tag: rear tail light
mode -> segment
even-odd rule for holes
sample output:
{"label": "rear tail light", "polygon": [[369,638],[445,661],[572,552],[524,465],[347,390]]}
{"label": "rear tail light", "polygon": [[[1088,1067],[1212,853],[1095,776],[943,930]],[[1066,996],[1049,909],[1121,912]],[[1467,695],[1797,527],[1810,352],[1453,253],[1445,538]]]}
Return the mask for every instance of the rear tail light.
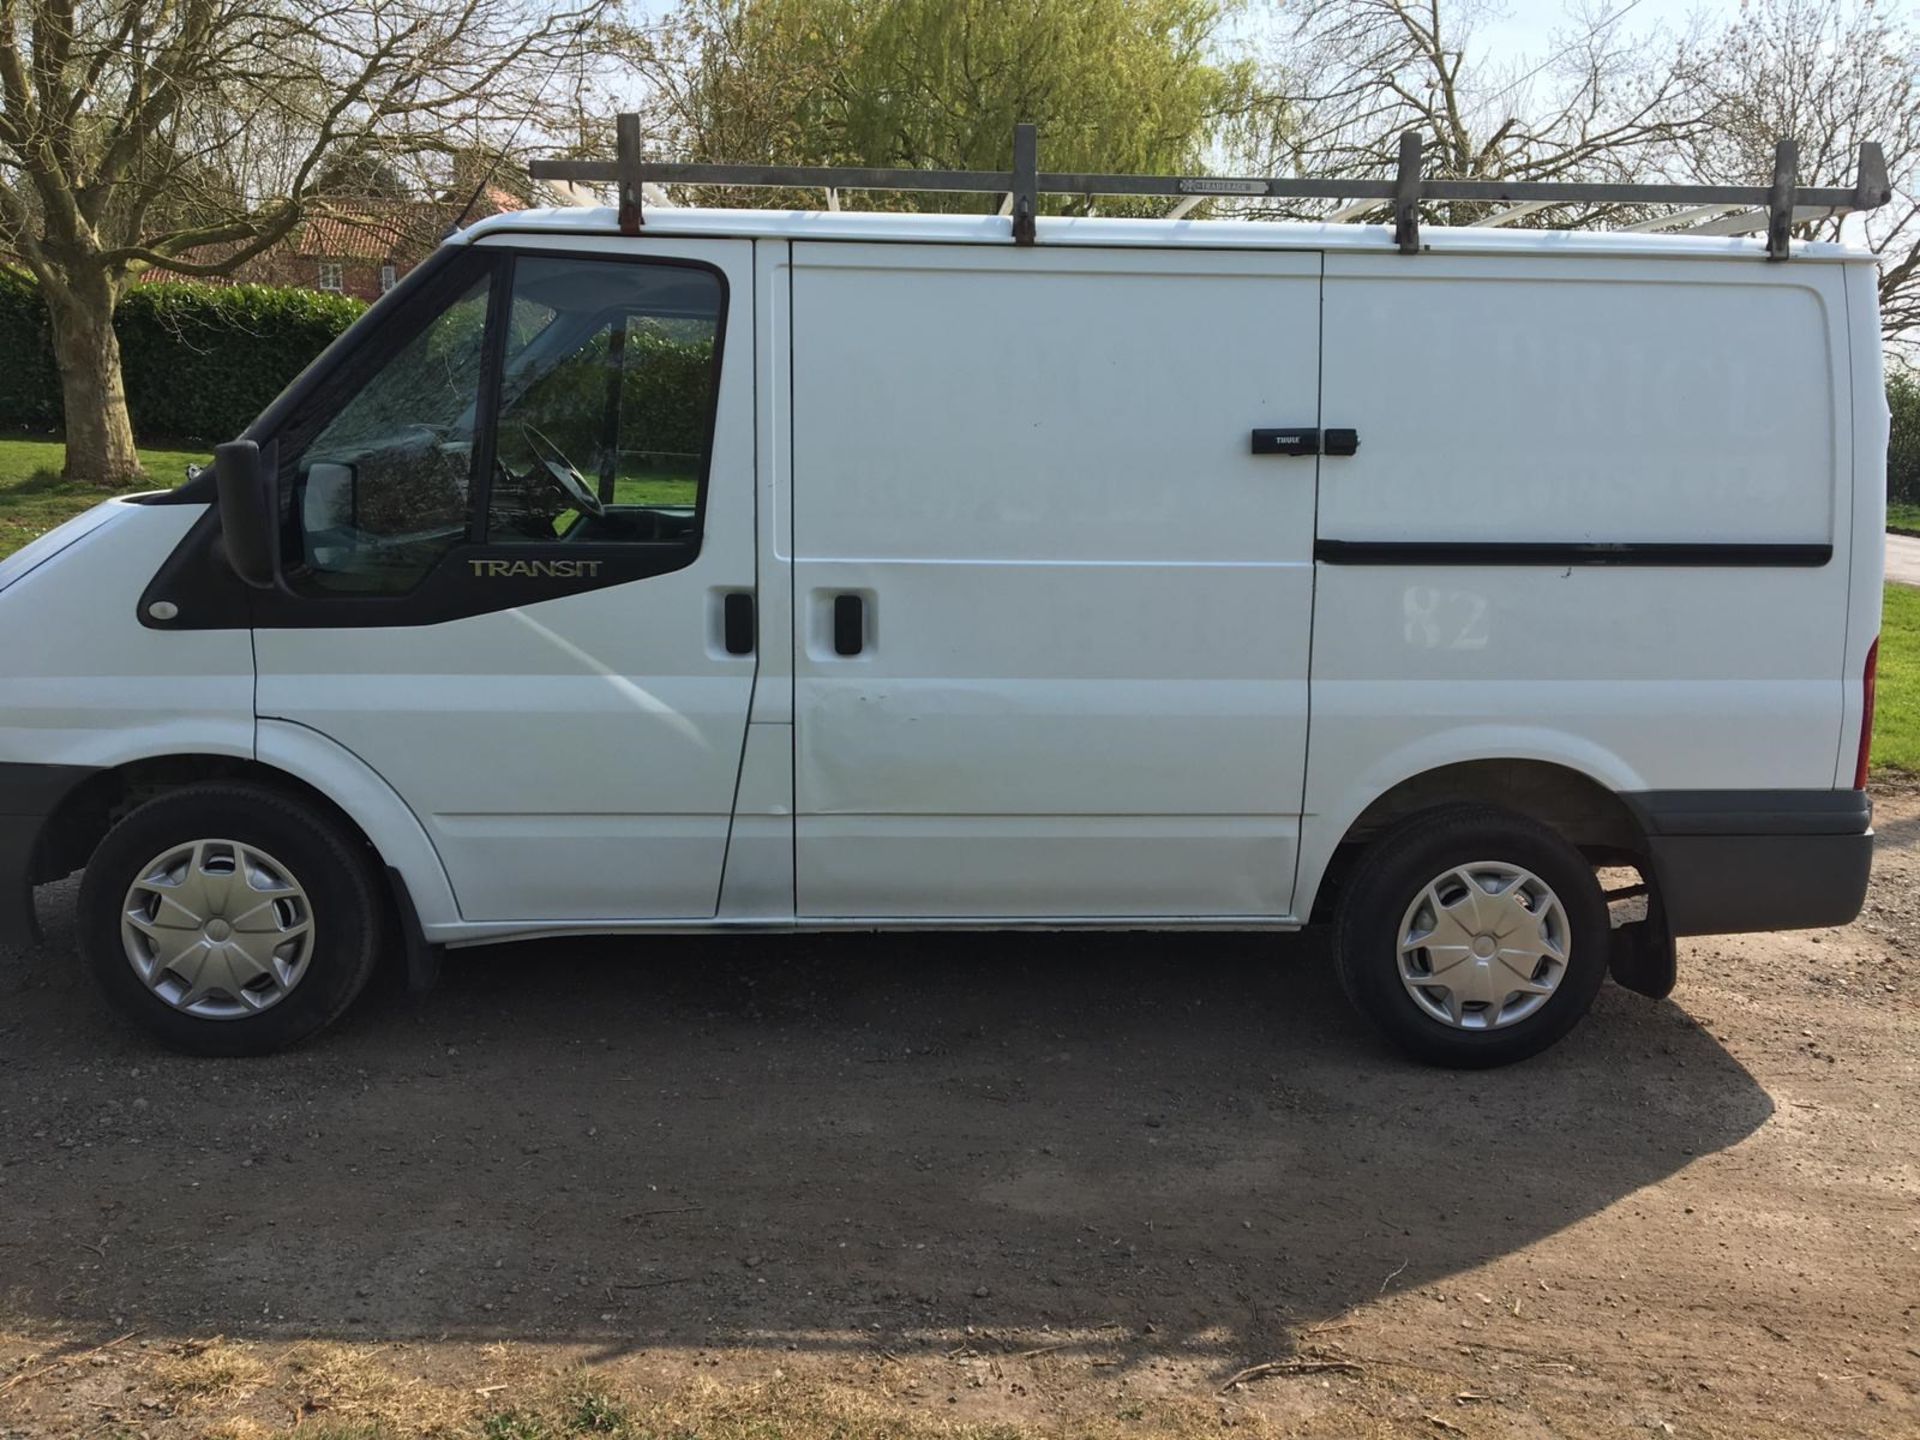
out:
{"label": "rear tail light", "polygon": [[1857,790],[1865,790],[1867,782],[1871,742],[1875,716],[1878,640],[1877,636],[1868,653],[1863,670],[1863,699],[1857,757],[1853,788]]}

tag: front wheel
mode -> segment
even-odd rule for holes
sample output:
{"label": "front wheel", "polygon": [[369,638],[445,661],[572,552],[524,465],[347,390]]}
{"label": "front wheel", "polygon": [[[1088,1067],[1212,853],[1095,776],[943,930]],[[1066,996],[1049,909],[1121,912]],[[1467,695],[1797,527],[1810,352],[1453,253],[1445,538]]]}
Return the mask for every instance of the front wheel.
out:
{"label": "front wheel", "polygon": [[240,783],[206,783],[162,794],[127,814],[100,843],[82,876],[77,929],[82,955],[103,993],[124,1014],[174,1048],[202,1055],[262,1055],[298,1041],[337,1018],[365,985],[377,958],[382,913],[366,848],[317,808],[270,788]]}
{"label": "front wheel", "polygon": [[1587,1012],[1606,974],[1609,950],[1609,912],[1592,868],[1572,845],[1540,822],[1488,807],[1458,805],[1413,816],[1373,844],[1342,899],[1336,920],[1335,953],[1343,987],[1356,1006],[1405,1050],[1427,1063],[1463,1068],[1489,1067],[1529,1057],[1557,1041]]}

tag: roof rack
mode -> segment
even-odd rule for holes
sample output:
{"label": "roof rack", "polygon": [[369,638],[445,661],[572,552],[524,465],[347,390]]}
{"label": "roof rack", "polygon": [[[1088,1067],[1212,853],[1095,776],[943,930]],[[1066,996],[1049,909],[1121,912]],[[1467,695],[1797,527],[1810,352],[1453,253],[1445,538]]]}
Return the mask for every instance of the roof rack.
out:
{"label": "roof rack", "polygon": [[1033,124],[1016,125],[1009,171],[676,163],[644,159],[638,114],[617,116],[615,160],[535,160],[529,168],[533,179],[617,184],[622,232],[637,235],[643,226],[643,189],[676,184],[823,189],[830,209],[838,209],[840,191],[857,190],[999,194],[1016,244],[1034,245],[1039,195],[1175,197],[1170,218],[1180,218],[1206,198],[1332,199],[1347,202],[1332,218],[1351,221],[1383,206],[1392,208],[1394,241],[1403,254],[1421,250],[1419,208],[1427,201],[1481,202],[1503,207],[1480,223],[1503,226],[1541,209],[1568,203],[1684,207],[1677,213],[1632,223],[1627,230],[1673,229],[1698,235],[1766,233],[1768,257],[1786,259],[1794,223],[1877,209],[1892,196],[1882,147],[1869,141],[1860,145],[1855,183],[1850,187],[1809,188],[1798,185],[1798,149],[1794,140],[1779,141],[1770,185],[1748,186],[1425,179],[1422,175],[1423,141],[1415,130],[1400,135],[1397,174],[1390,180],[1143,176],[1039,171],[1037,133]]}

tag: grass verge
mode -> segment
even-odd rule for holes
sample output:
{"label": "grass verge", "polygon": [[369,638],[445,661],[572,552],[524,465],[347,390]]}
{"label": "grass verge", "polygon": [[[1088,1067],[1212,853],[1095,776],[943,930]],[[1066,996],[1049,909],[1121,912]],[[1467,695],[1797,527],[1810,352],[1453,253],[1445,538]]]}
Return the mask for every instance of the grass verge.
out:
{"label": "grass verge", "polygon": [[1920,504],[1914,504],[1888,501],[1886,525],[1889,530],[1901,533],[1920,534]]}
{"label": "grass verge", "polygon": [[1888,583],[1885,592],[1879,656],[1875,729],[1871,752],[1872,766],[1877,770],[1920,773],[1920,588]]}
{"label": "grass verge", "polygon": [[0,558],[114,494],[173,487],[183,481],[188,463],[209,464],[211,452],[142,446],[139,454],[150,480],[129,490],[111,491],[88,485],[71,484],[59,478],[65,452],[60,441],[26,436],[0,436]]}

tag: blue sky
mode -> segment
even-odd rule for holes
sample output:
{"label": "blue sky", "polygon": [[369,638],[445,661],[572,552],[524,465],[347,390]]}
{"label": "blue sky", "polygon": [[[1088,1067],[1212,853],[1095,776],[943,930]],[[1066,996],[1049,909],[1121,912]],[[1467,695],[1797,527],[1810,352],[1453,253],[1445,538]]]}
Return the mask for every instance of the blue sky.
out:
{"label": "blue sky", "polygon": [[[1568,17],[1570,3],[1577,8],[1579,0],[1494,0],[1488,16],[1478,25],[1476,38],[1487,58],[1498,61],[1545,58],[1554,48],[1556,32],[1566,32],[1573,26]],[[1618,0],[1631,8],[1626,23],[1635,28],[1650,29],[1663,25],[1679,31],[1693,14],[1733,13],[1739,9],[1739,0]],[[656,17],[672,8],[672,0],[628,0],[630,10],[639,16]],[[1882,0],[1888,8],[1899,8],[1903,0]]]}
{"label": "blue sky", "polygon": [[[1478,34],[1489,57],[1543,59],[1552,49],[1556,32],[1567,32],[1571,27],[1565,6],[1552,0],[1509,0],[1504,19],[1483,21]],[[1650,29],[1663,25],[1681,31],[1693,13],[1738,12],[1738,0],[1637,0],[1624,22],[1633,28]]]}

